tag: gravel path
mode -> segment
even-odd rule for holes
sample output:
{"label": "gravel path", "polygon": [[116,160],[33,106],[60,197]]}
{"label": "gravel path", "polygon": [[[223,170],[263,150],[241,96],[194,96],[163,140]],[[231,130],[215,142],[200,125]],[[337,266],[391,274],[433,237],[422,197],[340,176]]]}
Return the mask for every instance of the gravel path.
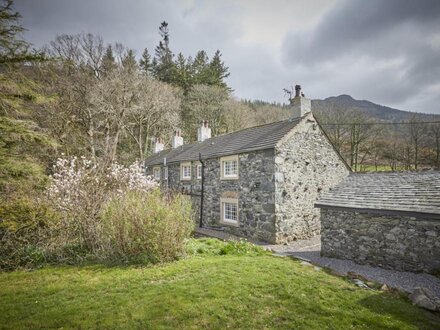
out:
{"label": "gravel path", "polygon": [[308,261],[313,264],[329,268],[342,275],[347,275],[348,272],[353,272],[369,280],[381,283],[385,283],[388,287],[400,289],[409,293],[413,292],[415,288],[420,287],[428,289],[436,297],[440,298],[440,278],[428,274],[407,272],[403,272],[364,265],[360,265],[348,260],[344,260],[324,257],[320,257],[320,235],[307,240],[299,240],[287,245],[266,245],[265,247],[273,251],[278,255],[291,256]]}
{"label": "gravel path", "polygon": [[[276,255],[287,256],[292,256],[319,266],[328,268],[341,275],[346,275],[350,272],[357,274],[371,281],[386,285],[391,288],[396,288],[409,293],[413,292],[415,288],[420,287],[425,288],[431,292],[434,296],[440,298],[440,278],[428,274],[407,272],[403,272],[364,265],[360,265],[348,260],[321,257],[320,254],[321,245],[320,236],[316,236],[306,240],[298,240],[285,245],[268,245],[267,243],[253,242],[254,243],[260,245],[269,250],[273,251]],[[215,237],[224,240],[236,240],[240,239],[239,237],[216,230],[204,228],[198,228],[196,231],[199,236],[206,236]]]}

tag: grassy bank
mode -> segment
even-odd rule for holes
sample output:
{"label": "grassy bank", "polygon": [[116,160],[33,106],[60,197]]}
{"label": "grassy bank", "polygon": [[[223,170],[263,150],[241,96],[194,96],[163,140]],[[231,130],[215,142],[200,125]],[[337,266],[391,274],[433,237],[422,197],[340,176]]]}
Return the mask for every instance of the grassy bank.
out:
{"label": "grassy bank", "polygon": [[211,251],[195,248],[203,256],[195,256],[173,263],[148,267],[113,267],[95,266],[73,267],[50,267],[31,272],[19,271],[0,274],[0,328],[142,328],[161,329],[204,328],[215,329],[234,328],[251,329],[274,328],[286,329],[299,328],[344,329],[350,328],[437,329],[440,325],[440,317],[413,306],[398,294],[359,289],[346,280],[289,259],[260,254],[249,253],[218,255]]}

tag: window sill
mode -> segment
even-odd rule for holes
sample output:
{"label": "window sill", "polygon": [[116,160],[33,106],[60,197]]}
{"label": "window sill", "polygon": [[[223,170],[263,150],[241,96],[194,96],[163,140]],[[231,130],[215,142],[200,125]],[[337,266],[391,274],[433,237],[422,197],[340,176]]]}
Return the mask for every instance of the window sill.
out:
{"label": "window sill", "polygon": [[237,180],[240,178],[237,176],[233,177],[221,177],[221,180]]}
{"label": "window sill", "polygon": [[220,220],[220,224],[222,224],[234,227],[239,227],[240,225],[238,221],[235,222],[231,221],[224,220]]}

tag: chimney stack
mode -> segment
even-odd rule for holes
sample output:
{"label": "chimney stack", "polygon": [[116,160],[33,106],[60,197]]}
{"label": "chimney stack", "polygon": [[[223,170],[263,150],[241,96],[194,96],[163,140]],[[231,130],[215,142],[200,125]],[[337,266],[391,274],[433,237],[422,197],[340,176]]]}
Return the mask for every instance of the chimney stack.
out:
{"label": "chimney stack", "polygon": [[171,145],[172,143],[172,148],[174,149],[178,147],[183,145],[183,137],[181,135],[181,131],[182,130],[178,129],[174,131],[174,134],[172,138]]}
{"label": "chimney stack", "polygon": [[292,99],[290,101],[292,109],[292,118],[295,118],[302,117],[309,112],[311,112],[311,100],[305,97],[304,93],[301,93],[301,86],[296,84],[295,89],[295,97]]}
{"label": "chimney stack", "polygon": [[201,142],[205,141],[207,139],[211,138],[211,128],[208,127],[208,121],[204,120],[201,123],[199,128],[198,129],[198,141]]}
{"label": "chimney stack", "polygon": [[164,150],[164,145],[159,137],[155,137],[157,138],[154,138],[153,149],[153,153],[155,154],[160,152]]}

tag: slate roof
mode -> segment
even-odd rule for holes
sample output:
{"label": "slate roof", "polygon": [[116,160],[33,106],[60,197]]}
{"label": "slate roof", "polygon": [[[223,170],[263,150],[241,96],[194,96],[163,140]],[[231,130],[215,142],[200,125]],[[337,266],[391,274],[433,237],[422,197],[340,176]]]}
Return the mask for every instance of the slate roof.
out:
{"label": "slate roof", "polygon": [[201,142],[197,142],[190,144],[186,144],[178,148],[165,150],[146,159],[145,164],[147,166],[163,164],[164,156],[168,163],[199,160],[199,153],[202,153],[202,159],[211,158],[253,151],[274,148],[279,140],[300,122],[302,118],[296,118],[245,129],[232,133],[216,136]]}
{"label": "slate roof", "polygon": [[364,174],[356,173],[352,173],[341,183],[328,192],[322,194],[321,198],[315,203],[315,207],[326,208],[345,208],[363,211],[369,211],[373,210],[377,213],[402,213],[429,214],[434,216],[440,218],[440,171],[427,171],[424,172],[370,173]]}

